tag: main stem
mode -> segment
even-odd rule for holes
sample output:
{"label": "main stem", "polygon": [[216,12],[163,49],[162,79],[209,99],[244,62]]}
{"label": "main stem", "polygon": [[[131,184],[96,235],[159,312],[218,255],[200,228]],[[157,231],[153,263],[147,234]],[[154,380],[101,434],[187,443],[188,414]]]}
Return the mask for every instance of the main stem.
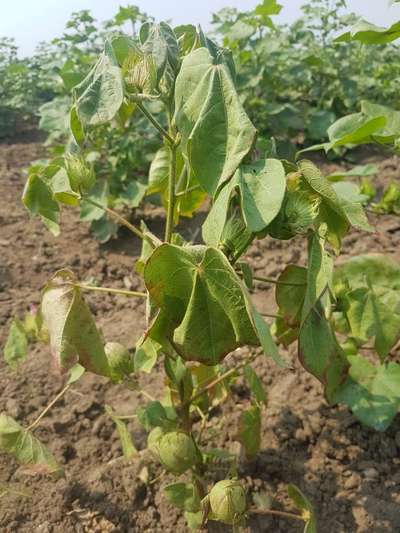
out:
{"label": "main stem", "polygon": [[166,223],[165,232],[165,241],[169,243],[171,240],[174,223],[174,213],[176,194],[175,195],[176,172],[176,152],[177,148],[175,144],[170,146],[170,160],[169,169],[168,192],[168,206]]}

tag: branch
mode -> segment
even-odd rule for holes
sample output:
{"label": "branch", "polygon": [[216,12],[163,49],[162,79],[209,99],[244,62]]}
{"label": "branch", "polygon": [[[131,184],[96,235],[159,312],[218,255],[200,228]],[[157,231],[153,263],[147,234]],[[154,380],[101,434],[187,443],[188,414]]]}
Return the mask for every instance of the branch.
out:
{"label": "branch", "polygon": [[135,100],[135,102],[137,106],[140,110],[152,124],[168,142],[171,146],[175,146],[175,141],[169,134],[161,125],[157,120],[146,108],[141,102]]}
{"label": "branch", "polygon": [[137,291],[133,291],[106,287],[100,287],[78,283],[74,283],[73,285],[82,289],[87,290],[119,294],[127,296],[136,297],[140,297],[147,298],[147,293]]}

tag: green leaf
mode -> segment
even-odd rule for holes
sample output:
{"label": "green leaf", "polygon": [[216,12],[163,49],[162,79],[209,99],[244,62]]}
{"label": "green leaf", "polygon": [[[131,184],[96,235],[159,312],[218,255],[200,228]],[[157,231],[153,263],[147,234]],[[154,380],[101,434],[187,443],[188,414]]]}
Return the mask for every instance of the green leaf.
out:
{"label": "green leaf", "polygon": [[309,250],[309,261],[307,279],[307,287],[302,314],[302,322],[299,335],[298,352],[300,362],[306,369],[324,384],[327,400],[331,401],[336,390],[343,382],[347,374],[348,364],[343,351],[338,343],[330,323],[325,316],[323,301],[328,296],[331,285],[332,271],[332,260],[324,249],[324,238],[316,234],[310,239]]}
{"label": "green leaf", "polygon": [[241,416],[239,426],[238,439],[244,447],[245,453],[247,458],[250,459],[254,458],[259,452],[261,443],[261,411],[259,406],[253,405],[244,411]]}
{"label": "green leaf", "polygon": [[360,421],[378,431],[385,431],[390,425],[400,408],[400,365],[392,362],[386,365],[373,365],[363,357],[357,355],[348,357],[351,364],[349,375],[345,383],[336,393],[335,401],[346,404]]}
{"label": "green leaf", "polygon": [[290,326],[296,326],[300,325],[301,319],[301,314],[303,307],[307,285],[307,269],[296,265],[288,265],[279,276],[276,287],[275,296],[277,304],[279,307],[280,313],[283,317],[286,323]]}
{"label": "green leaf", "polygon": [[138,344],[135,351],[134,360],[134,364],[135,372],[143,372],[150,373],[156,363],[158,358],[158,354],[161,349],[161,345],[156,342],[150,338],[146,338],[143,343]]}
{"label": "green leaf", "polygon": [[85,139],[85,134],[83,126],[79,118],[76,105],[73,105],[71,109],[70,116],[70,127],[73,137],[78,145],[81,146]]}
{"label": "green leaf", "polygon": [[79,203],[80,194],[76,192],[72,189],[69,177],[66,170],[64,168],[60,168],[52,177],[50,183],[53,194],[54,199],[61,203],[68,205],[76,206],[80,204]]}
{"label": "green leaf", "polygon": [[193,530],[198,531],[201,526],[203,522],[203,512],[201,511],[195,512],[193,513],[185,510],[184,515],[189,529]]}
{"label": "green leaf", "polygon": [[263,2],[257,5],[254,11],[256,15],[269,16],[274,15],[278,15],[281,11],[283,6],[279,4],[278,4],[276,0],[263,0]]}
{"label": "green leaf", "polygon": [[200,509],[200,497],[198,491],[193,483],[174,483],[163,488],[166,499],[173,505],[179,508],[192,513],[197,513]]}
{"label": "green leaf", "polygon": [[27,431],[11,417],[3,413],[0,416],[0,450],[14,456],[17,461],[26,467],[28,471],[37,474],[53,474],[59,477],[63,472],[53,456],[47,449],[31,432]]}
{"label": "green leaf", "polygon": [[70,370],[69,373],[69,377],[66,383],[66,385],[68,384],[72,384],[78,381],[82,376],[85,372],[85,368],[77,362]]}
{"label": "green leaf", "polygon": [[28,351],[28,340],[22,323],[18,320],[14,319],[11,323],[9,333],[4,350],[4,358],[7,364],[12,368],[16,369],[20,362],[26,358]]}
{"label": "green leaf", "polygon": [[185,56],[176,83],[175,93],[176,123],[182,138],[181,144],[183,152],[196,179],[204,190],[213,195],[222,184],[230,179],[251,148],[255,139],[256,130],[250,121],[239,100],[228,67],[223,63],[216,63],[207,48],[200,48]]}
{"label": "green leaf", "polygon": [[111,44],[107,41],[105,47],[98,61],[83,81],[74,88],[76,111],[83,127],[86,125],[91,126],[103,124],[109,122],[117,113],[123,102],[123,82],[121,72]]}
{"label": "green leaf", "polygon": [[263,385],[260,379],[254,370],[251,366],[247,365],[244,369],[244,375],[251,392],[254,396],[254,398],[258,404],[267,404],[267,395],[263,387]]}
{"label": "green leaf", "polygon": [[[176,348],[181,356],[187,360],[194,360],[214,366],[229,353],[238,347],[247,344],[258,345],[258,340],[251,319],[245,290],[236,274],[224,255],[218,250],[202,246],[187,246],[182,248],[164,243],[156,249],[147,261],[144,272],[146,286],[153,300],[161,310],[165,321],[165,336]],[[151,327],[148,335],[152,337]]]}
{"label": "green leaf", "polygon": [[358,202],[352,202],[337,195],[330,182],[324,177],[316,166],[311,161],[305,160],[301,160],[298,164],[300,170],[305,181],[312,190],[319,195],[326,206],[350,224],[355,227],[365,231],[372,231],[362,207]]}
{"label": "green leaf", "polygon": [[87,370],[107,377],[111,375],[102,339],[97,329],[91,312],[81,296],[79,288],[75,286],[76,280],[71,271],[65,269],[57,272],[48,283],[43,292],[41,308],[45,324],[48,328],[52,355],[58,367],[63,371],[67,371],[78,362]]}
{"label": "green leaf", "polygon": [[281,162],[275,159],[259,160],[251,165],[240,165],[234,176],[220,191],[208,216],[203,226],[203,237],[206,243],[216,247],[220,241],[227,218],[229,202],[234,191],[237,191],[240,197],[240,205],[243,219],[249,232],[257,233],[265,229],[279,213],[284,198],[286,187],[285,171]]}
{"label": "green leaf", "polygon": [[351,29],[335,39],[336,42],[342,42],[359,41],[365,44],[385,44],[394,41],[400,37],[400,22],[397,22],[388,28],[379,27],[364,20],[360,20],[350,28]]}
{"label": "green leaf", "polygon": [[108,414],[115,424],[117,429],[124,457],[128,462],[133,458],[138,456],[138,452],[133,443],[131,435],[125,423],[117,416],[115,414],[113,410],[109,405],[105,405],[105,409],[107,414]]}
{"label": "green leaf", "polygon": [[100,219],[93,220],[90,227],[94,237],[101,243],[107,242],[111,238],[116,236],[118,229],[118,225],[107,217],[107,215],[103,215]]}
{"label": "green leaf", "polygon": [[52,234],[56,236],[60,234],[59,223],[59,208],[58,203],[54,200],[51,188],[43,179],[36,174],[30,174],[26,183],[23,193],[22,199],[23,203],[32,215],[39,215]]}
{"label": "green leaf", "polygon": [[[102,206],[107,207],[108,205],[109,188],[107,180],[98,180],[86,196],[94,200]],[[85,198],[83,198],[80,205],[81,209],[80,214],[80,219],[84,221],[92,221],[101,219],[105,214],[104,210],[90,203],[85,201]]]}
{"label": "green leaf", "polygon": [[154,427],[160,427],[167,431],[174,429],[175,425],[174,421],[168,415],[166,410],[162,404],[158,401],[150,401],[146,406],[139,409],[138,412],[138,419],[140,423],[146,431],[150,431]]}
{"label": "green leaf", "polygon": [[365,342],[370,338],[374,338],[375,349],[382,359],[386,357],[392,347],[400,337],[400,265],[389,258],[379,254],[371,254],[353,258],[338,267],[335,272],[334,281],[334,290],[340,305],[346,316],[353,337]]}
{"label": "green leaf", "polygon": [[299,509],[302,513],[303,519],[305,520],[306,524],[305,523],[304,533],[317,533],[317,525],[315,513],[312,505],[306,497],[299,488],[294,485],[290,484],[287,488],[289,498],[290,498],[298,510]]}

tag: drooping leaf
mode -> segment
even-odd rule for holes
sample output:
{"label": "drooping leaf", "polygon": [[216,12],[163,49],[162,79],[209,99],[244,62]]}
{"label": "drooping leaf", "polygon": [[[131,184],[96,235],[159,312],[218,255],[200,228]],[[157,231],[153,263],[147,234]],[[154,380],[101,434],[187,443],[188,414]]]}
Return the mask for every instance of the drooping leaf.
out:
{"label": "drooping leaf", "polygon": [[[86,196],[90,199],[92,199],[102,206],[107,208],[108,202],[109,188],[107,180],[98,180]],[[80,212],[80,219],[84,221],[92,221],[101,219],[104,215],[104,209],[98,207],[87,201],[83,198],[80,204],[81,209]]]}
{"label": "drooping leaf", "polygon": [[41,308],[44,320],[49,332],[52,355],[56,364],[62,371],[66,371],[78,362],[87,370],[108,377],[110,376],[110,369],[104,349],[104,344],[98,331],[91,313],[87,305],[82,298],[79,288],[75,285],[76,279],[71,271],[65,269],[57,272],[48,283],[43,292]]}
{"label": "drooping leaf", "polygon": [[338,196],[329,181],[324,177],[316,166],[311,162],[307,160],[303,160],[299,162],[299,168],[304,179],[310,188],[322,198],[322,202],[331,210],[350,224],[355,227],[367,231],[371,231],[372,229],[368,222],[367,218],[360,203],[350,201]]}
{"label": "drooping leaf", "polygon": [[250,390],[255,400],[259,404],[267,404],[267,395],[265,391],[262,383],[260,379],[254,370],[249,364],[244,369],[244,375]]}
{"label": "drooping leaf", "polygon": [[103,124],[108,122],[115,116],[122,104],[123,100],[123,82],[121,72],[110,41],[106,43],[104,50],[97,62],[87,76],[74,90],[77,115],[82,125],[93,126]]}
{"label": "drooping leaf", "polygon": [[258,453],[260,449],[261,439],[261,411],[259,406],[254,405],[243,411],[241,416],[239,426],[238,439],[243,446],[247,458],[250,459],[254,458]]}
{"label": "drooping leaf", "polygon": [[323,298],[327,298],[329,303],[329,293],[332,282],[332,260],[324,249],[324,238],[316,233],[311,239],[309,245],[309,260],[307,278],[307,288],[302,313],[302,318],[298,346],[298,353],[301,364],[312,374],[324,384],[327,400],[331,401],[335,392],[345,379],[348,371],[348,364],[343,351],[336,338],[331,325],[325,315]]}
{"label": "drooping leaf", "polygon": [[28,472],[36,474],[54,474],[56,477],[62,475],[62,470],[51,453],[47,449],[32,433],[26,430],[11,417],[3,413],[0,416],[0,450],[14,456],[16,460],[24,466]]}
{"label": "drooping leaf", "polygon": [[59,208],[58,203],[54,200],[51,188],[40,176],[34,173],[29,175],[23,193],[22,200],[25,206],[30,212],[33,215],[39,215],[50,231],[56,236],[60,234],[59,223]]}
{"label": "drooping leaf", "polygon": [[[215,365],[227,354],[243,344],[259,344],[250,316],[245,290],[236,274],[221,251],[203,246],[194,246],[181,248],[173,245],[163,244],[155,250],[146,263],[144,274],[146,286],[153,300],[161,310],[166,321],[164,334],[173,344],[184,359],[195,360],[207,364]],[[151,328],[148,336],[152,337]]]}
{"label": "drooping leaf", "polygon": [[296,507],[296,508],[300,510],[303,518],[305,522],[304,533],[317,533],[317,523],[316,519],[315,512],[312,505],[306,496],[302,492],[299,488],[294,485],[290,484],[287,488],[289,498],[290,498]]}
{"label": "drooping leaf", "polygon": [[117,236],[118,229],[118,225],[106,215],[104,215],[100,218],[92,221],[90,228],[93,235],[95,239],[102,243],[106,242],[113,237]]}
{"label": "drooping leaf", "polygon": [[288,325],[293,326],[300,325],[301,319],[301,314],[303,307],[307,284],[307,269],[296,265],[288,265],[280,275],[278,279],[275,294],[276,301],[279,307],[280,313]]}
{"label": "drooping leaf", "polygon": [[197,489],[194,483],[175,483],[164,487],[164,493],[168,501],[173,505],[179,508],[192,513],[197,513],[200,509],[200,497]]}
{"label": "drooping leaf", "polygon": [[260,232],[266,228],[278,214],[283,202],[286,187],[285,172],[282,163],[275,159],[259,160],[251,165],[241,165],[233,177],[220,191],[203,226],[203,239],[210,245],[217,246],[220,240],[228,214],[228,207],[233,192],[237,191],[240,196],[240,205],[243,219],[249,231],[255,233]]}
{"label": "drooping leaf", "polygon": [[138,455],[138,452],[134,445],[131,435],[126,425],[126,423],[117,416],[115,414],[112,408],[108,405],[106,405],[105,408],[107,414],[108,414],[115,424],[117,429],[124,457],[128,462]]}
{"label": "drooping leaf", "polygon": [[256,131],[246,114],[239,100],[228,68],[224,62],[216,63],[207,48],[200,48],[185,56],[176,83],[175,95],[176,123],[182,138],[181,144],[183,153],[196,179],[204,190],[213,195],[222,184],[231,178],[243,159],[249,152],[254,142]]}
{"label": "drooping leaf", "polygon": [[4,358],[7,364],[12,368],[16,368],[22,360],[26,358],[28,350],[28,340],[23,325],[20,321],[14,319],[11,324],[8,337],[4,349]]}
{"label": "drooping leaf", "polygon": [[264,319],[253,305],[252,310],[252,316],[255,329],[260,343],[263,349],[264,353],[267,357],[271,357],[274,361],[279,367],[284,368],[288,367],[288,363],[282,358],[276,345],[272,337],[271,332],[269,326]]}
{"label": "drooping leaf", "polygon": [[138,419],[139,421],[146,431],[150,431],[154,427],[160,427],[167,431],[174,429],[175,423],[173,419],[169,415],[165,407],[158,401],[152,401],[147,404],[147,407],[143,407],[138,410]]}
{"label": "drooping leaf", "polygon": [[400,365],[392,362],[375,366],[359,355],[348,357],[351,364],[349,375],[346,381],[336,394],[335,401],[346,404],[360,421],[378,431],[385,431],[390,425],[400,408]]}

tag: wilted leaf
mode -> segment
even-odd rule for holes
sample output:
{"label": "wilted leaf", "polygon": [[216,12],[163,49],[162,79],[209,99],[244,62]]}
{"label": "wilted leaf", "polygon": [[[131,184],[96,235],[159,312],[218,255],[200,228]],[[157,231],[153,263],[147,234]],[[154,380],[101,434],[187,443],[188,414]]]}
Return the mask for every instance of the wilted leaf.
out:
{"label": "wilted leaf", "polygon": [[72,272],[65,269],[57,272],[48,283],[44,289],[41,308],[44,320],[49,332],[52,354],[57,365],[65,372],[78,362],[86,369],[92,372],[109,377],[110,370],[104,349],[103,342],[94,322],[91,312],[81,296],[79,288],[75,286],[76,280]]}
{"label": "wilted leaf", "polygon": [[12,368],[16,368],[21,361],[26,358],[28,349],[28,341],[23,325],[19,320],[14,319],[11,323],[9,333],[4,349],[4,358],[7,364]]}
{"label": "wilted leaf", "polygon": [[114,422],[116,426],[121,444],[122,449],[125,459],[129,461],[134,457],[138,455],[138,452],[133,443],[131,435],[125,423],[117,416],[115,414],[110,406],[106,405],[105,408],[106,412]]}
{"label": "wilted leaf", "polygon": [[244,448],[246,456],[249,459],[254,458],[258,453],[260,449],[261,439],[261,414],[260,407],[253,405],[244,411],[241,416],[240,420],[238,438]]}
{"label": "wilted leaf", "polygon": [[51,188],[41,177],[34,173],[29,175],[23,193],[22,200],[25,206],[30,212],[33,215],[39,215],[50,231],[56,236],[60,234],[59,223],[59,208],[58,203],[54,200]]}
{"label": "wilted leaf", "polygon": [[62,470],[51,453],[47,449],[32,433],[27,431],[11,417],[3,413],[0,416],[0,450],[10,454],[14,456],[18,462],[25,466],[27,470],[35,474],[49,474],[62,475]]}
{"label": "wilted leaf", "polygon": [[287,488],[289,498],[291,499],[294,504],[302,513],[303,518],[306,523],[304,529],[304,533],[317,533],[317,525],[315,513],[313,507],[305,495],[301,492],[299,488],[294,485],[290,484]]}

